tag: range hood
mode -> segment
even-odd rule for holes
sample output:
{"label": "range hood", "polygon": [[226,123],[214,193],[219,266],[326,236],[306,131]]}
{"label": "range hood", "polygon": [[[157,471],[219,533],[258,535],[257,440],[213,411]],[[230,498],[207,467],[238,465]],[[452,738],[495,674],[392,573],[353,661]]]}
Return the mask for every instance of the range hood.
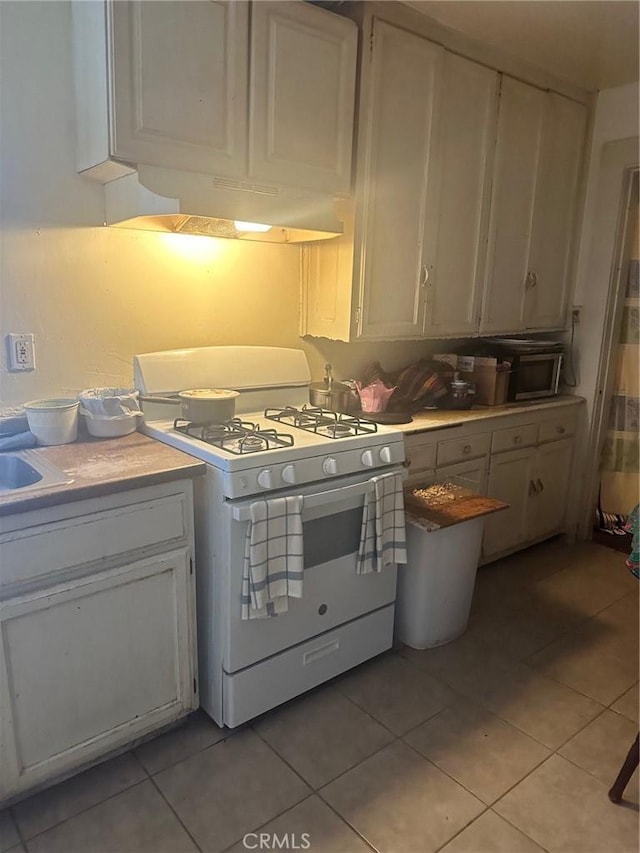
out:
{"label": "range hood", "polygon": [[105,183],[105,225],[142,230],[201,235],[275,243],[300,243],[332,238],[342,234],[342,225],[336,217],[331,197],[223,178],[192,172],[173,170],[139,164],[134,170]]}

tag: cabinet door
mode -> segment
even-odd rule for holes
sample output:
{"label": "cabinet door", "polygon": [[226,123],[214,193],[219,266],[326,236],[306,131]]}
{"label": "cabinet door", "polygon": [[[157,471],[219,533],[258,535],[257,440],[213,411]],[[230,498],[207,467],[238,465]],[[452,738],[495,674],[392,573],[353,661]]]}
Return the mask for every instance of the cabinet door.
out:
{"label": "cabinet door", "polygon": [[500,95],[486,270],[484,298],[480,331],[516,331],[524,329],[524,309],[525,287],[530,285],[527,275],[530,239],[545,99],[545,92],[503,75]]}
{"label": "cabinet door", "polygon": [[483,66],[447,52],[444,57],[442,94],[439,124],[441,143],[438,174],[440,179],[439,208],[426,224],[437,230],[437,247],[433,258],[425,258],[428,266],[433,265],[427,285],[428,303],[425,333],[429,337],[458,334],[463,335],[477,331],[481,304],[490,192],[490,183],[497,103],[497,73]]}
{"label": "cabinet door", "polygon": [[3,602],[0,606],[0,650],[2,773],[0,799],[76,767],[179,717],[196,704],[193,657],[194,639],[191,635],[193,597],[188,548]]}
{"label": "cabinet door", "polygon": [[541,150],[536,193],[528,269],[531,286],[526,290],[525,315],[526,326],[533,329],[560,328],[564,323],[568,285],[572,230],[574,225],[577,183],[582,154],[585,125],[585,107],[555,93],[548,93],[546,97]]}
{"label": "cabinet door", "polygon": [[456,484],[481,494],[485,493],[487,486],[487,456],[478,459],[437,468],[435,476],[435,481],[439,483],[446,482],[450,480]]}
{"label": "cabinet door", "polygon": [[375,21],[368,112],[362,131],[366,144],[358,165],[362,170],[362,195],[359,209],[364,220],[361,227],[360,312],[359,337],[396,339],[422,337],[424,329],[425,296],[423,263],[432,263],[435,255],[434,233],[425,241],[427,201],[437,174],[436,135],[434,125],[438,102],[443,49],[419,37],[380,21]]}
{"label": "cabinet door", "polygon": [[528,521],[527,538],[532,540],[551,535],[562,530],[566,516],[573,443],[573,440],[563,440],[538,447],[536,455],[534,478],[536,492],[531,497],[530,504],[531,510]]}
{"label": "cabinet door", "polygon": [[249,173],[259,180],[312,188],[330,193],[346,193],[350,192],[357,50],[357,25],[348,19],[301,2],[270,2],[265,1],[252,4],[251,36],[250,133]]}
{"label": "cabinet door", "polygon": [[232,176],[243,176],[246,171],[248,26],[248,2],[183,2],[168,0],[164,2],[111,2],[108,6],[112,20],[112,75],[114,83],[114,100],[112,104],[112,149],[115,157],[130,162]]}
{"label": "cabinet door", "polygon": [[491,457],[488,485],[488,495],[509,504],[509,509],[489,516],[485,520],[483,543],[483,556],[488,557],[515,548],[526,540],[527,516],[530,492],[533,492],[532,481],[532,474],[535,455],[535,448],[513,451]]}

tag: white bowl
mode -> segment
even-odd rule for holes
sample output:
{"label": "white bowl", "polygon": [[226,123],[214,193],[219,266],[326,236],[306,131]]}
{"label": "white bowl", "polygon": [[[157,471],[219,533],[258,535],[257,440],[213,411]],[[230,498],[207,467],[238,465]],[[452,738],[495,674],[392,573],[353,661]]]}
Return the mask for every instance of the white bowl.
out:
{"label": "white bowl", "polygon": [[97,415],[90,412],[83,408],[79,412],[84,416],[87,430],[91,436],[104,438],[119,437],[130,434],[137,430],[138,424],[138,419],[142,416],[142,412],[134,412],[112,416]]}
{"label": "white bowl", "polygon": [[79,401],[69,399],[34,400],[24,404],[27,417],[29,428],[40,445],[60,445],[76,441],[78,432],[78,415]]}

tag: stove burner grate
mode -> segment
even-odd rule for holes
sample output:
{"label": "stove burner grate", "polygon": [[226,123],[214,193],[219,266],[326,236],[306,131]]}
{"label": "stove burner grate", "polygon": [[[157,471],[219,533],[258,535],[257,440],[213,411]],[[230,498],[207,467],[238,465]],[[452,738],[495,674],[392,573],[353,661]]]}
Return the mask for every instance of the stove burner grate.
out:
{"label": "stove burner grate", "polygon": [[335,439],[351,436],[376,433],[378,426],[374,423],[355,416],[315,407],[309,407],[305,405],[301,408],[289,407],[278,409],[266,409],[264,414],[265,418],[297,428]]}
{"label": "stove burner grate", "polygon": [[260,429],[257,424],[241,420],[237,418],[218,424],[198,424],[177,417],[173,425],[175,430],[236,455],[241,455],[261,451],[272,450],[295,445],[293,436],[283,433],[279,433],[274,429]]}

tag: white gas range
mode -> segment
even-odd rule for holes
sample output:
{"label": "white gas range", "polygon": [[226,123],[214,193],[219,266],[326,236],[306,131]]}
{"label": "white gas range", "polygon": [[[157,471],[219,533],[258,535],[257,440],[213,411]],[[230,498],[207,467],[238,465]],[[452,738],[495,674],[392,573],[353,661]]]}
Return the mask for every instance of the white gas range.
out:
{"label": "white gas range", "polygon": [[[208,473],[196,483],[196,566],[201,704],[219,725],[235,726],[391,647],[396,581],[395,566],[378,573],[358,575],[355,569],[365,495],[372,489],[371,476],[388,472],[403,472],[404,446],[402,432],[350,416],[314,409],[307,404],[310,373],[302,350],[258,347],[211,347],[138,355],[134,360],[136,387],[145,394],[163,395],[190,387],[222,387],[240,391],[234,420],[225,424],[192,425],[174,416],[181,411],[161,406],[145,415],[144,433],[206,461]],[[302,598],[291,600],[288,611],[273,618],[242,621],[240,604],[244,553],[252,501],[292,495],[303,496],[304,590]]]}

